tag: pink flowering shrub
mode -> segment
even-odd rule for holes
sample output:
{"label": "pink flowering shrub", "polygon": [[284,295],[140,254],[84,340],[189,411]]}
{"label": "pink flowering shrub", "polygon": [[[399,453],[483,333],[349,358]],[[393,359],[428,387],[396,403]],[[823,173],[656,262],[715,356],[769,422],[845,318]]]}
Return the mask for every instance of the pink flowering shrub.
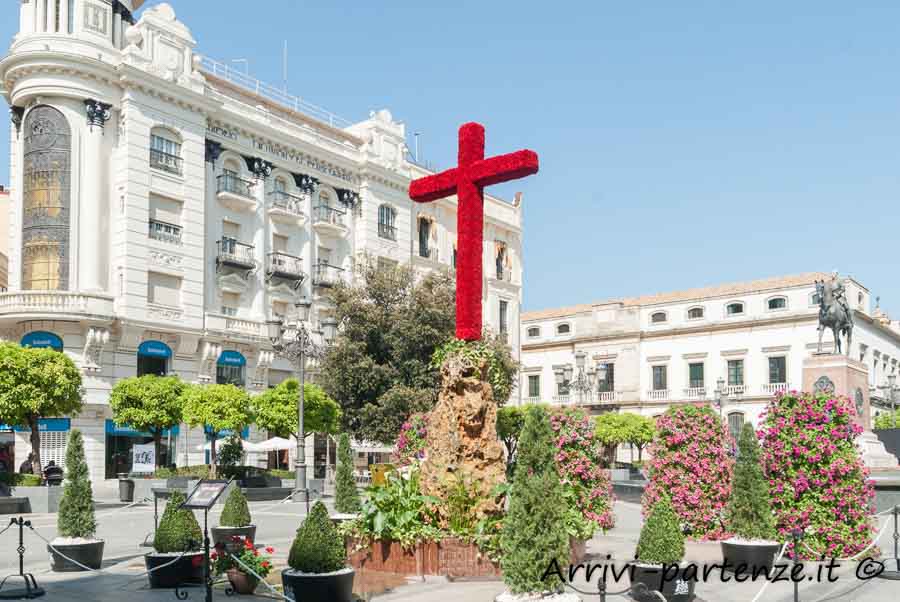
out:
{"label": "pink flowering shrub", "polygon": [[761,432],[763,469],[768,479],[779,533],[787,541],[794,528],[806,529],[800,555],[806,558],[835,557],[850,557],[870,544],[873,534],[873,525],[870,516],[873,512],[874,486],[861,460],[854,439],[863,430],[851,421],[856,412],[848,398],[792,393],[775,395],[763,415]]}
{"label": "pink flowering shrub", "polygon": [[734,460],[728,452],[732,447],[732,440],[718,414],[707,406],[686,405],[671,408],[656,420],[657,435],[650,448],[652,459],[649,463],[650,481],[642,499],[643,511],[645,518],[662,493],[668,495],[687,535],[701,539],[717,540],[727,536],[724,525],[724,512],[730,497]]}
{"label": "pink flowering shrub", "polygon": [[395,444],[394,455],[396,463],[401,467],[423,459],[427,442],[427,435],[428,415],[423,413],[414,413],[403,424]]}
{"label": "pink flowering shrub", "polygon": [[562,481],[580,514],[596,528],[607,529],[614,527],[613,500],[612,486],[608,471],[602,468],[603,444],[595,437],[593,420],[581,410],[569,408],[550,412],[550,420],[555,439],[557,468]]}

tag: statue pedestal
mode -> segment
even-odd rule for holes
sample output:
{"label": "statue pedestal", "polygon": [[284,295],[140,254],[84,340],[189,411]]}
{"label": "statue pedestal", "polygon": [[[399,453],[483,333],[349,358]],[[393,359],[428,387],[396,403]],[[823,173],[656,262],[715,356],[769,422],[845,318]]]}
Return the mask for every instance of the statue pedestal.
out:
{"label": "statue pedestal", "polygon": [[867,367],[863,363],[843,355],[834,354],[816,353],[803,361],[803,391],[816,393],[820,392],[848,397],[855,406],[856,412],[854,422],[865,430],[857,439],[856,443],[860,450],[865,465],[870,468],[898,468],[897,458],[886,450],[883,444],[871,431],[871,410],[870,406],[868,372]]}

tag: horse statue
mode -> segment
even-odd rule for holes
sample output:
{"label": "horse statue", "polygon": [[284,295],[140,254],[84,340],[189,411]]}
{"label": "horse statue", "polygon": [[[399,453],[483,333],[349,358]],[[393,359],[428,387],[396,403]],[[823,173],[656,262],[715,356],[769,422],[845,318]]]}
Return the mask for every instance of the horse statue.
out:
{"label": "horse statue", "polygon": [[843,354],[841,336],[845,335],[847,339],[846,352],[849,357],[851,347],[853,326],[852,312],[845,298],[845,289],[834,274],[831,281],[824,280],[815,282],[819,304],[818,343],[818,353],[822,353],[822,339],[825,328],[832,328],[834,339],[834,348],[838,354]]}

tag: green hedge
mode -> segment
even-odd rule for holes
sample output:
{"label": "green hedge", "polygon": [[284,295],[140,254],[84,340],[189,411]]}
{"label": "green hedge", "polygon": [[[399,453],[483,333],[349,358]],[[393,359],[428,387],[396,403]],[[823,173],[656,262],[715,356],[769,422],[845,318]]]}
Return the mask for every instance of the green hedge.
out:
{"label": "green hedge", "polygon": [[0,473],[0,483],[3,483],[11,487],[22,486],[20,487],[38,486],[42,485],[42,479],[39,475],[12,473]]}

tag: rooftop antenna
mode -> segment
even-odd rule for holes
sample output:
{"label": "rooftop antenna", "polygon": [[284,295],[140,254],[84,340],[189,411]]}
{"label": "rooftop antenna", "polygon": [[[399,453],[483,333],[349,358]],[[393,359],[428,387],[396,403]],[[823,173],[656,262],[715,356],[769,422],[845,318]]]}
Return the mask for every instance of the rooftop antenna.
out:
{"label": "rooftop antenna", "polygon": [[249,77],[249,60],[246,58],[241,58],[237,59],[232,59],[231,62],[234,63],[243,63],[245,67],[245,75]]}
{"label": "rooftop antenna", "polygon": [[420,132],[414,132],[414,158],[416,163],[420,162],[419,161],[419,140]]}

